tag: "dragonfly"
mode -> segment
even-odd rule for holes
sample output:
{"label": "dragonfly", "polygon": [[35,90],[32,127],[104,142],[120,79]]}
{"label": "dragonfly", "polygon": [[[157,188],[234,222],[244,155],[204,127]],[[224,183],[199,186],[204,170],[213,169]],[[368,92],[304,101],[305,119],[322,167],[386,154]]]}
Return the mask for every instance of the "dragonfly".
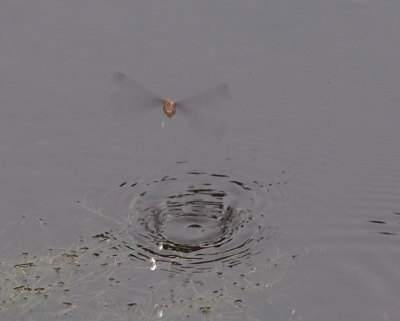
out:
{"label": "dragonfly", "polygon": [[145,88],[132,79],[121,73],[117,72],[112,75],[112,81],[114,84],[115,90],[112,95],[112,105],[115,115],[120,115],[124,118],[129,115],[133,115],[135,118],[147,111],[157,107],[162,109],[166,116],[170,118],[174,116],[177,112],[182,114],[190,123],[193,128],[203,133],[210,133],[218,139],[219,141],[228,128],[227,124],[223,121],[213,116],[212,111],[230,103],[230,92],[228,86],[224,84],[218,85],[198,94],[176,102],[170,99],[164,99]]}

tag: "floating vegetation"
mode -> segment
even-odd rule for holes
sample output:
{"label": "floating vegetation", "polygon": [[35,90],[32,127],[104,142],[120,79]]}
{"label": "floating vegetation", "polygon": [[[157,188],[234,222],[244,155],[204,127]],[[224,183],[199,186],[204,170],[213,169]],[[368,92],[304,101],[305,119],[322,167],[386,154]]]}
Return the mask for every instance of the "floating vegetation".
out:
{"label": "floating vegetation", "polygon": [[[186,163],[177,164],[173,169],[146,175],[133,181],[119,182],[111,190],[91,189],[92,196],[86,195],[82,203],[78,202],[96,222],[105,221],[105,229],[81,238],[70,248],[47,248],[33,255],[26,252],[17,258],[0,251],[0,313],[4,320],[94,320],[98,321],[143,320],[265,320],[265,314],[272,318],[273,303],[280,302],[284,291],[278,281],[282,280],[287,267],[297,256],[282,256],[274,245],[280,233],[281,220],[284,215],[284,206],[288,193],[286,181],[270,178],[266,183],[262,174],[225,169],[196,171],[188,168]],[[44,229],[51,229],[48,225],[40,223]]]}
{"label": "floating vegetation", "polygon": [[57,318],[71,320],[157,320],[161,318],[167,320],[253,320],[254,308],[249,301],[253,295],[262,295],[268,302],[274,299],[273,285],[283,277],[283,271],[271,273],[271,268],[280,264],[286,264],[278,251],[263,264],[256,268],[220,270],[218,266],[202,274],[185,273],[171,277],[161,269],[152,269],[153,262],[141,265],[131,260],[129,251],[115,244],[118,240],[96,235],[92,240],[81,239],[78,244],[68,249],[48,249],[36,255],[25,254],[14,260],[6,259],[2,253],[0,268],[0,314],[7,320],[53,320]]}

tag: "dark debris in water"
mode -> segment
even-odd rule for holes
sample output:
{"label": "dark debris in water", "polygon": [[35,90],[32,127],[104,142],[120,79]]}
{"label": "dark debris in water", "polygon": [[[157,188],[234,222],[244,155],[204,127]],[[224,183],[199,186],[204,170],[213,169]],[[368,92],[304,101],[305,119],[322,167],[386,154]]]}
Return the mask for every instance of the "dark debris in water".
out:
{"label": "dark debris in water", "polygon": [[[261,299],[263,308],[269,303],[273,304],[282,297],[279,285],[284,276],[284,268],[291,264],[294,257],[280,255],[279,251],[271,246],[271,239],[279,228],[272,219],[280,214],[280,210],[287,193],[283,184],[240,179],[220,172],[186,171],[183,175],[163,175],[140,181],[117,183],[115,189],[100,200],[102,212],[82,206],[89,212],[118,224],[118,229],[94,232],[91,236],[81,237],[76,244],[66,249],[49,248],[35,254],[26,253],[16,258],[2,252],[0,264],[0,310],[5,320],[52,320],[64,317],[75,320],[166,320],[253,320],[262,318],[255,307],[259,308]],[[169,193],[171,182],[185,188]],[[38,220],[45,230],[49,226],[42,220]]]}
{"label": "dark debris in water", "polygon": [[[116,235],[103,233],[95,235],[91,241],[62,250],[46,250],[34,256],[26,254],[16,259],[6,259],[3,254],[0,266],[0,310],[7,320],[46,320],[43,316],[59,317],[67,314],[71,317],[79,315],[86,320],[115,320],[113,316],[118,315],[118,320],[153,320],[162,315],[164,320],[184,320],[183,315],[201,319],[201,314],[209,314],[221,320],[246,320],[250,313],[243,307],[239,308],[237,304],[246,302],[246,297],[263,293],[268,294],[268,298],[273,299],[266,291],[269,285],[277,283],[282,275],[277,277],[275,273],[266,272],[283,259],[278,252],[258,270],[263,272],[258,276],[250,270],[220,269],[221,265],[216,264],[214,268],[195,275],[183,269],[183,274],[171,277],[160,268],[152,270],[150,262],[137,263],[130,258],[130,250],[114,243],[121,242]],[[163,262],[165,271],[168,266]],[[152,285],[146,288],[145,283]],[[111,240],[104,243],[104,239]]]}

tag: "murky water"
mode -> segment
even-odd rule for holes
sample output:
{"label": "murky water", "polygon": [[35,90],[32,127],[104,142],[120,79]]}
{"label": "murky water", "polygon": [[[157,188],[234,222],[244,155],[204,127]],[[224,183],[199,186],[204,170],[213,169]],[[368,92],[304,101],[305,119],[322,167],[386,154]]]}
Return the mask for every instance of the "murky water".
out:
{"label": "murky water", "polygon": [[[399,258],[399,136],[399,3],[368,1],[257,1],[187,2],[179,0],[108,4],[90,1],[86,4],[43,1],[3,4],[0,11],[0,105],[2,113],[0,119],[0,319],[13,320],[291,320],[398,320],[400,315],[398,274]],[[160,96],[189,104],[169,118],[162,113],[163,98],[157,99],[158,109],[134,104],[144,98],[130,87],[110,81],[114,72],[123,72],[146,88]],[[117,92],[119,104],[109,105]],[[119,110],[129,109],[129,116]]]}
{"label": "murky water", "polygon": [[[3,262],[1,286],[7,299],[2,305],[2,310],[8,318],[18,320],[43,316],[62,317],[78,317],[123,320],[135,319],[150,320],[161,318],[172,320],[189,318],[202,319],[222,314],[224,319],[254,319],[258,313],[248,304],[251,297],[263,293],[271,306],[279,296],[272,287],[283,278],[285,269],[292,264],[295,257],[283,256],[276,245],[281,237],[285,203],[289,197],[288,180],[292,178],[290,174],[284,172],[268,175],[250,168],[242,170],[227,166],[221,167],[183,161],[176,163],[170,168],[162,168],[122,182],[106,192],[103,188],[114,184],[95,186],[86,193],[82,204],[93,220],[106,222],[110,229],[82,236],[68,249],[55,249],[47,247],[35,255],[27,253],[16,260]],[[43,221],[43,232],[47,234],[46,225]],[[82,297],[83,292],[91,295]]]}

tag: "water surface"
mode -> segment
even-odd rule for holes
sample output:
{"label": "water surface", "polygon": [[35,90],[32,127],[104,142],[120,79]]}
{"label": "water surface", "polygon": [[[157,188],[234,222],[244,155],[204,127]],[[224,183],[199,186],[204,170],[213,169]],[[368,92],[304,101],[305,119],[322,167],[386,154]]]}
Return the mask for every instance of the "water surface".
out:
{"label": "water surface", "polygon": [[[0,16],[2,54],[0,60],[0,156],[1,160],[0,251],[0,312],[9,320],[133,320],[340,320],[398,320],[400,315],[398,275],[399,199],[399,118],[399,4],[392,2],[360,1],[302,1],[201,2],[163,1],[124,3],[89,2],[84,5],[68,2],[58,4],[44,0],[39,2],[14,2],[2,5]],[[220,140],[209,139],[207,127],[203,131],[178,113],[169,119],[157,108],[122,122],[115,118],[110,104],[111,78],[114,72],[122,72],[161,97],[171,97],[178,101],[223,83],[229,87],[233,101],[212,112],[213,119],[228,124]]]}

